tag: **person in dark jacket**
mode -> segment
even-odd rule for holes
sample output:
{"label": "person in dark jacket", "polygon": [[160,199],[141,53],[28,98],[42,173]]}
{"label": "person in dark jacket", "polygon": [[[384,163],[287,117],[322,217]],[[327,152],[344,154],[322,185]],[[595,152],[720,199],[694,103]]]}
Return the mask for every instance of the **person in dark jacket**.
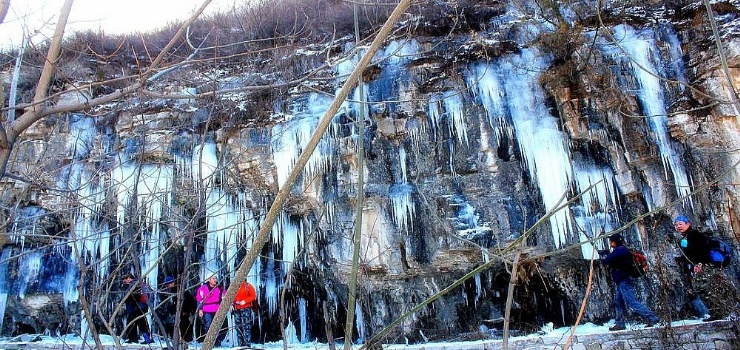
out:
{"label": "person in dark jacket", "polygon": [[677,232],[681,234],[682,238],[681,243],[681,248],[686,259],[691,265],[691,269],[698,273],[709,260],[709,251],[710,251],[706,235],[691,226],[691,221],[687,216],[681,215],[674,220],[674,227]]}
{"label": "person in dark jacket", "polygon": [[[163,283],[163,287],[159,293],[159,299],[161,303],[157,309],[157,313],[162,322],[165,332],[168,337],[172,338],[174,333],[175,324],[178,317],[177,312],[177,306],[178,290],[175,277],[170,276],[166,276]],[[193,340],[192,324],[191,320],[196,311],[197,305],[194,297],[189,291],[185,290],[182,295],[182,301],[181,312],[179,315],[179,321],[180,339],[189,342]]]}
{"label": "person in dark jacket", "polygon": [[711,320],[711,316],[708,309],[702,299],[698,287],[702,284],[697,282],[696,276],[704,271],[704,263],[708,261],[709,255],[709,248],[705,235],[691,226],[691,221],[687,216],[681,215],[674,220],[674,228],[681,236],[680,244],[682,255],[678,260],[679,264],[682,266],[682,270],[688,279],[690,287],[689,296],[691,299],[690,303],[694,311],[696,317],[706,320]]}
{"label": "person in dark jacket", "polygon": [[634,284],[634,278],[630,276],[629,272],[632,268],[633,260],[631,252],[624,246],[622,236],[618,234],[614,234],[609,237],[609,242],[610,246],[613,250],[603,259],[603,263],[609,267],[611,271],[611,276],[615,284],[615,306],[616,316],[615,325],[609,328],[610,331],[626,330],[625,321],[628,311],[631,310],[647,320],[646,327],[651,327],[660,321],[659,317],[637,299]]}
{"label": "person in dark jacket", "polygon": [[681,234],[682,238],[680,242],[683,256],[678,259],[688,277],[694,297],[691,304],[697,317],[702,317],[703,321],[711,321],[723,318],[735,313],[740,302],[740,293],[737,287],[737,281],[725,272],[722,265],[712,261],[710,253],[710,239],[711,233],[703,233],[693,227],[691,221],[687,216],[681,215],[674,220],[674,229]]}
{"label": "person in dark jacket", "polygon": [[124,292],[124,301],[126,313],[126,325],[124,333],[127,342],[132,343],[138,342],[140,332],[143,338],[142,344],[148,344],[153,343],[146,315],[148,308],[147,300],[142,288],[141,284],[134,283],[133,275],[125,273],[122,277],[122,289]]}

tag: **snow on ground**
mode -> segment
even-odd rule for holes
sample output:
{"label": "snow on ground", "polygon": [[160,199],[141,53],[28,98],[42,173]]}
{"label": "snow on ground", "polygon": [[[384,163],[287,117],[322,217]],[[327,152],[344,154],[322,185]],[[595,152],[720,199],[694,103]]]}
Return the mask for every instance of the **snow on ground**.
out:
{"label": "snow on ground", "polygon": [[[37,335],[21,336],[23,342],[28,342],[27,348],[33,348],[33,344],[38,344],[40,348],[78,348],[84,343],[79,336],[68,335],[57,337]],[[554,329],[545,325],[541,331],[525,336],[510,337],[510,342],[519,340],[543,338],[560,338],[564,343],[573,330],[573,327],[565,327]],[[584,335],[609,333],[608,328],[614,325],[614,319],[604,325],[589,323],[578,325],[575,330],[575,335]],[[448,349],[457,347],[464,348],[471,348],[477,343],[489,342],[497,339],[486,339],[477,341],[453,342],[431,342],[419,344],[429,348],[443,347]],[[325,350],[329,348],[328,344],[315,342],[295,343],[288,344],[289,349],[300,349]],[[263,344],[255,344],[255,348],[276,349],[283,349],[282,341]],[[702,323],[702,320],[680,320],[671,323],[671,327],[675,327]],[[413,347],[418,344],[385,344],[384,349],[395,350]],[[101,341],[104,347],[114,346],[114,341],[112,337],[107,335],[101,335]],[[0,349],[4,344],[19,343],[18,337],[8,338],[0,338]],[[627,330],[637,330],[646,328],[644,324],[627,324]],[[160,343],[152,344],[152,348],[167,347],[163,339],[157,339]],[[189,349],[200,349],[202,344],[195,342],[189,343]],[[86,345],[94,347],[94,342],[87,338]],[[229,349],[230,346],[216,347],[216,349]],[[342,344],[338,343],[336,348],[341,348]],[[29,339],[36,340],[29,342]],[[360,347],[356,344],[355,348]]]}

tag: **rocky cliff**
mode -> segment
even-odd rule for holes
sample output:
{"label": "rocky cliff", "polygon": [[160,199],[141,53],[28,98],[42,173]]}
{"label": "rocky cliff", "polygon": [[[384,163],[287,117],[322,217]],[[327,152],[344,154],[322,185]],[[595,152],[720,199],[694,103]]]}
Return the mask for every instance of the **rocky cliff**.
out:
{"label": "rocky cliff", "polygon": [[[711,229],[735,245],[738,224],[738,104],[736,88],[740,82],[737,3],[713,3],[721,45],[717,47],[704,5],[699,3],[507,3],[503,2],[432,3],[424,14],[409,17],[376,56],[352,94],[336,114],[296,184],[250,276],[264,306],[258,322],[261,339],[274,340],[285,334],[294,342],[343,337],[358,192],[364,192],[357,322],[353,336],[359,343],[483,263],[495,263],[404,320],[387,341],[448,339],[498,326],[504,314],[514,254],[522,252],[513,296],[512,321],[517,333],[539,329],[545,323],[573,325],[587,291],[591,255],[606,242],[594,238],[621,229],[630,245],[645,250],[654,269],[640,286],[647,303],[667,320],[688,316],[685,289],[674,258],[679,254],[670,219],[677,214],[689,214],[697,226]],[[250,248],[264,216],[340,86],[365,50],[348,37],[264,59],[182,65],[131,98],[41,120],[16,144],[2,196],[7,221],[2,276],[4,334],[41,331],[77,332],[89,326],[80,312],[83,297],[96,315],[96,327],[103,333],[121,328],[115,316],[119,277],[124,272],[134,272],[155,289],[167,274],[184,279],[187,287],[196,286],[212,270],[227,279]],[[598,263],[583,320],[602,322],[613,317],[611,282]],[[109,63],[77,59],[59,65],[77,84],[115,77]],[[313,74],[287,87],[271,87],[279,74],[268,67],[286,67]],[[85,101],[101,91],[92,90],[61,94],[57,99]],[[24,71],[25,86],[32,86],[35,72]],[[360,172],[365,176],[362,189],[357,185]]]}

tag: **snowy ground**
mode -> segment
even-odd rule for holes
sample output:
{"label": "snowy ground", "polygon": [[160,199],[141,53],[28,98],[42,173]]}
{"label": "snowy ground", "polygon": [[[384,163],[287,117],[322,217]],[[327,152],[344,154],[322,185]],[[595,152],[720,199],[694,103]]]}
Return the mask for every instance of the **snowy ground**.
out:
{"label": "snowy ground", "polygon": [[[37,335],[25,335],[20,337],[6,338],[0,338],[0,349],[34,348],[47,349],[81,348],[83,344],[81,337],[68,335],[61,337],[56,337]],[[510,337],[510,342],[531,338],[553,337],[562,339],[564,343],[573,330],[573,326],[554,329],[550,327],[543,327],[542,331],[525,336]],[[583,335],[609,333],[608,327],[613,326],[613,320],[603,325],[597,325],[590,323],[580,324],[575,330],[575,335]],[[462,348],[471,348],[477,343],[489,342],[496,339],[489,339],[477,341],[432,343],[417,344],[427,347]],[[309,349],[322,350],[329,349],[327,344],[315,342],[302,343],[295,343],[288,344],[289,349]],[[155,342],[149,346],[137,346],[133,344],[127,344],[126,348],[166,348],[166,343],[158,338],[159,343]],[[283,349],[282,341],[264,344],[255,344],[256,348],[275,349]],[[703,323],[699,320],[682,320],[672,322],[670,326],[675,327]],[[390,350],[395,350],[414,347],[415,344],[388,344],[383,347]],[[112,337],[103,335],[101,340],[106,349],[115,345]],[[637,330],[645,328],[644,324],[627,324],[627,330]],[[194,342],[189,344],[189,349],[201,349],[201,344]],[[85,343],[85,348],[94,348],[94,342],[89,338]],[[215,349],[228,349],[232,346],[224,346]],[[337,348],[341,348],[342,344],[337,344]]]}

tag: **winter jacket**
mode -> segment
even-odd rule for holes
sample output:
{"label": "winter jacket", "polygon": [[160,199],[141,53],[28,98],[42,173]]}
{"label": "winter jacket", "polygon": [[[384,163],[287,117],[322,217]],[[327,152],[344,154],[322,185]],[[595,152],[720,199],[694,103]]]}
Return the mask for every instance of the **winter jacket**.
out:
{"label": "winter jacket", "polygon": [[234,307],[236,310],[240,310],[252,308],[254,302],[256,307],[256,292],[253,286],[246,282],[242,282],[236,294],[234,301]]}
{"label": "winter jacket", "polygon": [[148,285],[139,285],[137,286],[135,281],[132,281],[130,284],[122,283],[122,290],[124,291],[124,295],[129,294],[125,298],[125,304],[126,312],[128,315],[144,313],[148,311],[148,301],[146,295],[144,291],[148,290]]}
{"label": "winter jacket", "polygon": [[707,263],[710,261],[709,256],[709,249],[707,237],[702,233],[691,226],[685,233],[685,237],[687,241],[687,244],[686,248],[682,248],[685,256],[692,264]]}
{"label": "winter jacket", "polygon": [[206,313],[216,313],[218,309],[223,296],[225,294],[221,286],[218,285],[212,288],[208,282],[206,282],[199,287],[196,293],[196,299],[199,304],[199,309]]}
{"label": "winter jacket", "polygon": [[[171,324],[174,323],[177,305],[177,287],[167,288],[160,291],[159,296],[160,304],[157,310],[158,315],[161,319],[166,320]],[[181,318],[195,313],[197,305],[195,300],[189,291],[185,290],[182,296],[183,298],[181,314]]]}
{"label": "winter jacket", "polygon": [[632,253],[623,245],[619,245],[607,256],[603,260],[604,264],[610,267],[612,279],[616,285],[631,278],[629,272],[633,264],[633,260]]}

